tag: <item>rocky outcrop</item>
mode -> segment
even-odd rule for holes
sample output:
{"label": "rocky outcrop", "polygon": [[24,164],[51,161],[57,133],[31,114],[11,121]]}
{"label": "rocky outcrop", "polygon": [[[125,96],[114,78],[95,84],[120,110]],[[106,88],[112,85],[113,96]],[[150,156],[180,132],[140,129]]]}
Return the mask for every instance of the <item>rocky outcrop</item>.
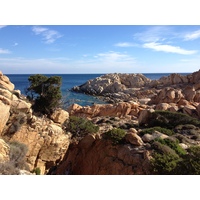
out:
{"label": "rocky outcrop", "polygon": [[40,168],[42,174],[46,174],[50,168],[57,165],[61,161],[67,150],[70,142],[70,135],[67,135],[63,130],[61,125],[64,121],[68,119],[69,115],[67,111],[61,110],[56,110],[52,115],[52,120],[49,119],[43,116],[41,117],[33,115],[32,106],[26,99],[26,98],[21,95],[19,91],[14,91],[14,85],[10,82],[8,77],[0,73],[0,134],[2,138],[0,148],[1,150],[0,157],[5,160],[6,151],[6,142],[17,141],[24,144],[28,147],[28,151],[26,156],[28,164],[30,171],[36,168]]}
{"label": "rocky outcrop", "polygon": [[64,133],[62,129],[58,126],[51,124],[43,124],[47,122],[44,121],[39,123],[39,119],[35,128],[31,128],[30,126],[24,125],[20,128],[20,130],[11,135],[9,141],[17,141],[21,143],[28,145],[27,162],[31,171],[35,168],[40,168],[41,172],[41,174],[46,174],[50,168],[57,165],[62,159],[68,148],[70,140],[69,136]]}
{"label": "rocky outcrop", "polygon": [[[163,77],[157,80],[151,80],[140,74],[107,74],[92,80],[87,81],[86,83],[80,86],[74,87],[72,90],[98,96],[103,96],[105,101],[113,103],[122,102],[128,102],[133,101],[143,105],[147,105],[150,110],[152,108],[157,109],[174,111],[178,111],[182,110],[182,112],[187,113],[194,117],[199,117],[198,113],[197,108],[200,102],[200,70],[185,76],[178,74],[170,74],[169,76]],[[192,110],[191,112],[191,106],[195,107],[196,111]],[[184,104],[184,102],[188,102],[187,104],[190,108]]]}
{"label": "rocky outcrop", "polygon": [[10,82],[9,78],[7,76],[3,75],[3,74],[0,70],[0,88],[3,88],[7,90],[12,91],[14,90],[14,84]]}
{"label": "rocky outcrop", "polygon": [[88,136],[84,138],[77,144],[71,144],[67,153],[63,161],[52,174],[56,174],[59,175],[63,174],[90,175],[118,175],[149,174],[150,152],[143,147],[145,146],[136,146],[132,144],[120,145],[113,145],[111,141],[103,139],[98,135],[94,135],[92,136]]}
{"label": "rocky outcrop", "polygon": [[73,88],[74,91],[87,93],[88,94],[97,95],[101,95],[109,93],[117,93],[126,89],[127,88],[137,88],[142,87],[149,83],[150,83],[150,79],[146,78],[144,75],[140,74],[124,74],[116,73],[114,74],[108,74],[104,75],[92,80],[87,81],[86,83],[80,86],[77,86]]}
{"label": "rocky outcrop", "polygon": [[83,107],[77,104],[73,104],[72,106],[68,108],[68,113],[69,111],[70,115],[73,115],[81,117],[86,117],[91,118],[99,116],[104,116],[121,117],[129,115],[138,116],[139,112],[144,109],[141,107],[139,103],[133,102],[120,102],[122,103],[108,104],[96,104],[92,106],[83,106]]}

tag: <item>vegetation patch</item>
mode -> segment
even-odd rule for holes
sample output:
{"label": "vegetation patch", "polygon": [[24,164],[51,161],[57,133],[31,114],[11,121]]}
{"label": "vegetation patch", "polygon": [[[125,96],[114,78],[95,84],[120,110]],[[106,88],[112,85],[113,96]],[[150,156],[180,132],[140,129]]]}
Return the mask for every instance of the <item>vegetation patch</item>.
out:
{"label": "vegetation patch", "polygon": [[119,144],[123,142],[125,137],[126,133],[123,129],[117,128],[115,128],[105,133],[104,134],[105,138],[108,139],[112,140],[113,142],[113,144]]}
{"label": "vegetation patch", "polygon": [[83,137],[88,134],[95,133],[99,131],[99,127],[95,125],[90,121],[86,119],[79,117],[74,116],[70,116],[69,119],[69,121],[65,122],[66,131],[68,131],[72,133],[72,137]]}
{"label": "vegetation patch", "polygon": [[140,133],[142,135],[147,134],[151,134],[156,131],[160,132],[161,133],[165,134],[169,136],[171,136],[175,134],[174,131],[166,128],[162,128],[162,127],[157,126],[155,127],[143,129]]}
{"label": "vegetation patch", "polygon": [[61,91],[60,86],[61,88],[61,82],[62,78],[58,76],[56,76],[48,77],[40,74],[36,74],[29,77],[30,86],[28,87],[26,92],[27,94],[27,98],[34,103],[33,106],[33,110],[40,113],[49,115],[53,112],[55,108],[59,107],[61,103],[61,97],[62,99]]}
{"label": "vegetation patch", "polygon": [[10,147],[10,152],[9,157],[10,157],[9,161],[2,163],[0,163],[0,174],[5,175],[16,175],[20,174],[20,171],[18,170],[23,169],[28,170],[28,167],[26,163],[26,154],[28,149],[26,145],[22,143],[16,142],[17,141],[8,143]]}
{"label": "vegetation patch", "polygon": [[148,126],[151,127],[158,126],[169,129],[172,129],[179,125],[184,124],[190,124],[194,125],[198,127],[200,127],[200,121],[197,119],[190,116],[186,114],[176,112],[164,111],[157,110],[151,114],[151,117],[150,117]]}
{"label": "vegetation patch", "polygon": [[164,145],[166,145],[172,149],[179,155],[182,156],[180,155],[185,155],[186,153],[186,151],[179,145],[179,141],[177,140],[173,140],[169,138],[163,139],[159,139],[161,138],[155,140]]}
{"label": "vegetation patch", "polygon": [[39,167],[38,167],[34,169],[33,168],[32,173],[36,173],[34,174],[39,175],[41,174],[41,171]]}

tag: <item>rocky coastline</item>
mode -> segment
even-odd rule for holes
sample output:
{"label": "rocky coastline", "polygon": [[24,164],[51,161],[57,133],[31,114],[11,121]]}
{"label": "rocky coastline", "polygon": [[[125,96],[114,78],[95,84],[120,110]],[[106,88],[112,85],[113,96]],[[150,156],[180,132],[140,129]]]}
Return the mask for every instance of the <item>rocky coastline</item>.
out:
{"label": "rocky coastline", "polygon": [[[192,146],[200,146],[200,70],[185,76],[175,74],[152,81],[141,74],[107,74],[92,80],[88,80],[84,85],[74,87],[72,90],[78,92],[83,92],[87,94],[102,97],[110,103],[106,104],[95,104],[91,106],[81,106],[77,104],[73,104],[66,110],[59,108],[48,118],[48,117],[34,113],[32,109],[32,105],[19,91],[15,90],[14,84],[10,82],[9,78],[0,71],[0,165],[5,167],[5,163],[13,162],[13,156],[11,154],[14,148],[17,155],[21,151],[16,151],[17,147],[12,145],[17,143],[18,148],[20,144],[26,145],[27,150],[24,154],[24,161],[26,165],[17,165],[17,174],[36,174],[36,169],[40,169],[40,174],[64,175],[73,174],[85,175],[122,174],[126,175],[141,174],[153,174],[151,167],[151,161],[154,151],[163,153],[170,152],[174,156],[181,156],[174,149],[161,142],[166,139],[176,142],[186,152]],[[74,138],[72,133],[68,127],[71,115],[82,119],[86,119],[100,128],[96,133],[87,134],[79,138]],[[121,129],[125,132],[121,143],[113,145],[113,140],[107,138],[105,134],[114,129]],[[158,121],[163,126],[156,129]],[[9,171],[9,166],[4,171]]]}

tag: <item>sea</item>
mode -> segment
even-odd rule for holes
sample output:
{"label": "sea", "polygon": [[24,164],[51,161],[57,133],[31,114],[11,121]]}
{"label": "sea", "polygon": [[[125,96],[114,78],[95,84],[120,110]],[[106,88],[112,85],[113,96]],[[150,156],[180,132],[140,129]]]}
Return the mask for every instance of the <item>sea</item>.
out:
{"label": "sea", "polygon": [[[105,74],[44,74],[47,76],[61,76],[62,78],[62,84],[61,88],[62,96],[63,108],[67,108],[74,103],[76,103],[82,106],[88,106],[92,105],[96,103],[106,104],[106,102],[94,96],[84,94],[71,91],[69,90],[75,86],[78,86],[83,84],[87,81],[91,79],[93,79],[100,76]],[[29,86],[29,83],[28,78],[33,74],[6,74],[9,78],[11,82],[15,85],[15,90],[20,90],[23,95],[26,95],[25,91],[28,86]],[[161,77],[170,75],[172,73],[143,73],[146,77],[152,80],[155,80],[161,78]],[[190,74],[188,73],[180,73],[178,74],[185,75]]]}

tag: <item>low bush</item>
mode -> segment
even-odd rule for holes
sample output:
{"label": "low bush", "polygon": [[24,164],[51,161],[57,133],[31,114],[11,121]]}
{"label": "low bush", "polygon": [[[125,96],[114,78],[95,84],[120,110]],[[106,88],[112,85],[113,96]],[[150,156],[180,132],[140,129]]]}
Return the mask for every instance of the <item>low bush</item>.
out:
{"label": "low bush", "polygon": [[175,141],[169,138],[165,138],[167,139],[159,139],[155,140],[162,144],[165,145],[169,146],[170,148],[174,150],[177,154],[181,156],[181,155],[185,155],[186,153],[186,151],[179,145],[179,141],[177,140]]}
{"label": "low bush", "polygon": [[33,171],[32,169],[32,173],[36,173],[34,174],[39,175],[41,174],[41,171],[39,167],[35,168]]}
{"label": "low bush", "polygon": [[[153,174],[168,175],[170,174],[175,175],[200,175],[200,146],[191,146],[187,151],[187,153],[185,152],[180,153],[180,150],[178,150],[179,154],[179,156],[176,155],[178,154],[174,154],[169,151],[163,151],[161,152],[156,149],[156,151],[154,150],[152,154],[151,164],[152,172]],[[169,141],[165,141],[162,143],[167,143],[169,146]],[[176,150],[177,152],[177,148],[172,147]],[[161,144],[160,142],[156,141],[156,142]],[[170,144],[171,146],[171,141]]]}
{"label": "low bush", "polygon": [[197,119],[190,116],[186,114],[176,112],[164,111],[160,111],[156,110],[156,111],[152,113],[149,121],[148,126],[149,127],[159,126],[165,128],[172,129],[178,125],[185,124],[191,124],[200,127],[200,121]]}
{"label": "low bush", "polygon": [[20,173],[19,169],[15,167],[14,163],[10,161],[6,161],[8,162],[0,163],[0,175],[19,175]]}
{"label": "low bush", "polygon": [[26,160],[26,154],[28,150],[27,146],[25,144],[17,142],[18,141],[16,141],[8,143],[10,147],[10,153],[9,158],[10,156],[10,161],[13,163],[16,168],[23,169],[27,169]]}
{"label": "low bush", "polygon": [[181,162],[179,162],[179,163],[176,169],[175,168],[175,172],[176,174],[185,175],[200,175],[200,146],[193,146],[188,149],[188,153],[184,155],[183,156]]}
{"label": "low bush", "polygon": [[162,127],[157,126],[155,127],[143,129],[140,133],[141,135],[148,134],[146,133],[151,134],[155,131],[156,131],[160,132],[169,136],[171,136],[175,134],[174,131],[166,128],[162,128]]}
{"label": "low bush", "polygon": [[86,119],[79,117],[74,116],[70,116],[69,121],[67,122],[65,122],[66,131],[68,131],[72,133],[72,137],[82,137],[88,134],[95,133],[99,131],[99,127],[95,125],[90,121]]}
{"label": "low bush", "polygon": [[168,153],[161,154],[161,153],[154,152],[153,155],[153,159],[152,157],[151,163],[153,170],[153,174],[166,175],[174,174],[174,170],[175,170],[180,160],[180,158],[172,154]]}
{"label": "low bush", "polygon": [[109,139],[113,141],[113,144],[118,144],[122,143],[126,134],[126,133],[123,129],[117,128],[115,128],[105,133],[104,134],[105,138],[108,139]]}
{"label": "low bush", "polygon": [[15,141],[16,142],[12,142],[8,143],[10,147],[9,161],[2,163],[0,163],[0,174],[5,175],[16,175],[20,174],[20,171],[18,170],[22,169],[29,170],[27,165],[26,162],[26,154],[28,149],[26,145]]}

